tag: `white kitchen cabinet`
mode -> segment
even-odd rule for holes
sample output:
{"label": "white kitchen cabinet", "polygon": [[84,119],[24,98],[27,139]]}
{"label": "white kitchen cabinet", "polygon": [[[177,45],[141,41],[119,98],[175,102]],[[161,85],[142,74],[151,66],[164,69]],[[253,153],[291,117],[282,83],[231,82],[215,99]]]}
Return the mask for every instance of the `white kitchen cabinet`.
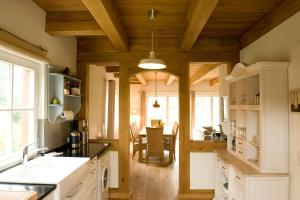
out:
{"label": "white kitchen cabinet", "polygon": [[288,84],[288,63],[284,62],[260,62],[245,68],[243,73],[237,73],[238,69],[234,68],[232,73],[228,79],[229,83],[229,114],[230,122],[234,124],[231,134],[228,134],[228,150],[233,154],[262,172],[271,173],[286,173],[288,170]]}
{"label": "white kitchen cabinet", "polygon": [[119,170],[118,167],[119,167],[118,160],[118,151],[111,151],[109,152],[110,160],[109,159],[110,167],[110,176],[109,178],[110,188],[118,188],[118,173],[119,175],[118,170]]}
{"label": "white kitchen cabinet", "polygon": [[214,169],[213,171],[215,164],[215,153],[207,153],[201,152],[199,153],[195,152],[191,152],[190,155],[190,189],[214,189]]}
{"label": "white kitchen cabinet", "polygon": [[[275,200],[288,200],[288,192],[289,190],[288,185],[289,177],[287,174],[269,173],[262,173],[256,170],[249,165],[245,164],[241,164],[242,161],[238,160],[238,158],[231,157],[229,152],[225,157],[229,163],[228,163],[220,157],[218,156],[216,160],[215,173],[215,200],[266,200],[270,199]],[[228,190],[224,186],[226,182],[228,185]],[[244,171],[240,170],[243,169]]]}

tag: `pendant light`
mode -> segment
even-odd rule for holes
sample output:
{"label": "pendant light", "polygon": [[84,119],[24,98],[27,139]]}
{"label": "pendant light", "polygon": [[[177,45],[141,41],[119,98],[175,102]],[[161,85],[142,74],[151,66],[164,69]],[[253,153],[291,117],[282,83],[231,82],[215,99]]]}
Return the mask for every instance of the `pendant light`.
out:
{"label": "pendant light", "polygon": [[155,57],[155,53],[153,49],[153,21],[155,20],[157,13],[157,11],[153,8],[149,10],[148,13],[151,23],[151,49],[150,53],[149,58],[142,59],[139,63],[138,66],[139,68],[148,69],[162,69],[166,68],[166,65],[163,60],[159,59]]}
{"label": "pendant light", "polygon": [[155,72],[155,103],[153,105],[154,108],[160,108],[160,104],[158,104],[157,97],[157,72]]}

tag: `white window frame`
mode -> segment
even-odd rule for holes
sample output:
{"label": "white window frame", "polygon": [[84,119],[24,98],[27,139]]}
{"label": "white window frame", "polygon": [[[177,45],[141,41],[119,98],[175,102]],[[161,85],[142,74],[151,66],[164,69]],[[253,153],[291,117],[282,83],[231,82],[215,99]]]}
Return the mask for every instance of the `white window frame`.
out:
{"label": "white window frame", "polygon": [[[39,68],[40,64],[37,63],[13,54],[0,50],[0,60],[7,62],[14,65],[18,65],[24,67],[34,70],[34,95],[35,93],[34,102],[34,130],[35,136],[34,134],[35,142],[38,138],[38,122],[39,102],[39,81],[40,83],[39,77],[40,73],[39,72]],[[17,152],[17,153],[7,156],[7,159],[3,160],[0,161],[0,170],[2,170],[8,167],[12,166],[21,162],[22,158],[22,152]],[[1,109],[1,111],[26,110],[33,110],[31,109]],[[13,93],[10,95],[12,95],[11,100],[13,100]],[[38,148],[35,146],[33,146],[33,148]],[[13,89],[13,84],[12,87]]]}
{"label": "white window frame", "polygon": [[[196,108],[196,98],[199,97],[211,97],[211,112],[212,110],[213,112],[213,99],[212,97],[219,97],[219,93],[217,92],[195,92],[195,110]],[[211,120],[212,124],[209,126],[213,126],[213,117],[214,117],[213,113],[212,111],[211,118]],[[196,118],[196,112],[195,115],[195,124],[197,123]],[[219,104],[219,113],[220,111],[220,102]],[[220,123],[220,118],[219,121]]]}
{"label": "white window frame", "polygon": [[[178,97],[178,101],[179,100],[179,96],[178,92],[157,92],[157,97],[168,97],[166,98],[173,97]],[[146,105],[147,111],[148,112],[148,109],[149,97],[153,97],[155,96],[155,92],[146,92]],[[167,111],[166,116],[167,122],[169,122],[169,102],[167,99],[166,108],[166,113]],[[146,122],[148,122],[148,113],[147,113],[146,114]],[[178,112],[179,110],[179,103],[178,105]]]}

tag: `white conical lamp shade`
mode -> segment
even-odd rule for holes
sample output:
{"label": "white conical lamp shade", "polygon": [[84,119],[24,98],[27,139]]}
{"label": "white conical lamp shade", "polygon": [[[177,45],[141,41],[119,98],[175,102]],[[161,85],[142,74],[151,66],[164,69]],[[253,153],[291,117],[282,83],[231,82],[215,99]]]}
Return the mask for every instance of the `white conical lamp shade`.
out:
{"label": "white conical lamp shade", "polygon": [[149,58],[143,59],[139,62],[138,66],[139,68],[148,69],[162,69],[166,68],[166,65],[163,60],[155,58],[155,54],[153,50],[152,52],[151,50]]}

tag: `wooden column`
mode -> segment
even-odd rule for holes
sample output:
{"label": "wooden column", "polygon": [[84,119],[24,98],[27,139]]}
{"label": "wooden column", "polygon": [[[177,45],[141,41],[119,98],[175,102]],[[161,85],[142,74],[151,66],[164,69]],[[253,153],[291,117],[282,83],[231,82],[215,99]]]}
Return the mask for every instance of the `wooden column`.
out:
{"label": "wooden column", "polygon": [[190,126],[190,96],[189,73],[189,66],[188,61],[182,64],[179,70],[180,71],[179,88],[179,195],[189,193],[190,183]]}
{"label": "wooden column", "polygon": [[119,84],[119,192],[125,195],[123,196],[129,195],[129,189],[130,165],[130,161],[129,140],[129,136],[130,114],[130,88],[128,70],[128,65],[125,63],[120,63]]}
{"label": "wooden column", "polygon": [[196,101],[195,103],[196,99],[196,96],[195,91],[191,91],[190,96],[191,99],[190,100],[191,105],[190,106],[191,110],[190,108],[190,114],[191,128],[191,132],[195,127],[195,117],[196,111],[195,113],[196,105],[195,107]]}
{"label": "wooden column", "polygon": [[81,80],[81,92],[82,96],[81,101],[81,109],[78,114],[77,113],[76,119],[88,119],[89,108],[88,104],[89,98],[89,93],[88,95],[89,89],[89,65],[85,63],[77,63],[77,75]]}
{"label": "wooden column", "polygon": [[107,103],[108,107],[108,111],[107,116],[108,114],[107,129],[107,138],[112,139],[114,138],[114,127],[115,109],[115,81],[113,80],[109,80],[108,83],[108,101]]}

